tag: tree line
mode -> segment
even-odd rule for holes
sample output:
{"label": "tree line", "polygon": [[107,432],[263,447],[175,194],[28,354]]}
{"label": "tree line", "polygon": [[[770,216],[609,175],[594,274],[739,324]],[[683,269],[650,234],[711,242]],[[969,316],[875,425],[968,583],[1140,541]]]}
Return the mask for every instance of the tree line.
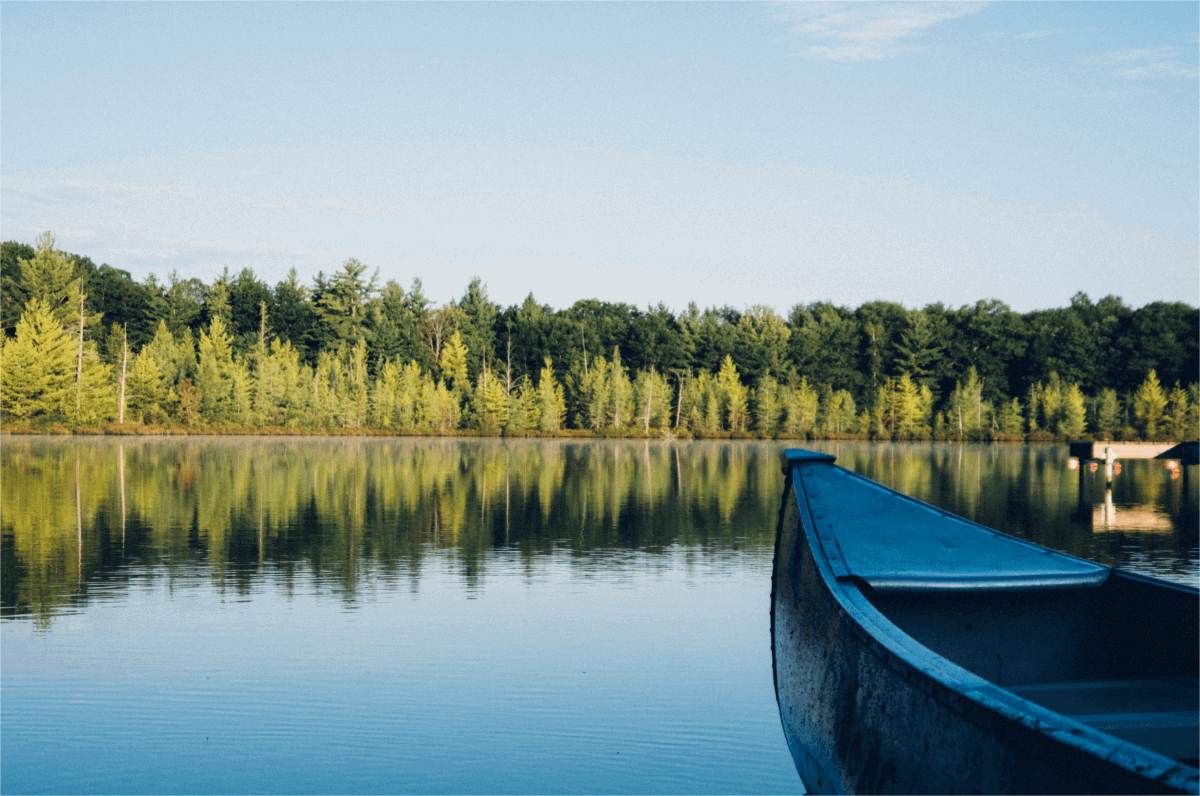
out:
{"label": "tree line", "polygon": [[0,275],[0,417],[8,424],[77,428],[110,424],[213,428],[372,429],[434,433],[470,430],[488,434],[577,429],[603,434],[738,434],[881,438],[1046,439],[1090,435],[1109,438],[1195,438],[1200,424],[1200,312],[1185,303],[1155,302],[1134,310],[1112,295],[1095,302],[1079,292],[1068,307],[1020,313],[993,299],[953,309],[937,302],[918,309],[878,300],[852,309],[823,302],[794,305],[785,318],[768,306],[698,308],[693,302],[677,314],[661,303],[643,310],[625,303],[582,300],[561,311],[538,303],[531,293],[521,305],[499,306],[476,277],[459,298],[440,305],[425,297],[419,278],[407,290],[354,259],[305,285],[294,271],[271,288],[250,270],[223,273],[207,285],[198,279],[134,280],[128,272],[59,251],[50,232],[31,245],[3,242]]}

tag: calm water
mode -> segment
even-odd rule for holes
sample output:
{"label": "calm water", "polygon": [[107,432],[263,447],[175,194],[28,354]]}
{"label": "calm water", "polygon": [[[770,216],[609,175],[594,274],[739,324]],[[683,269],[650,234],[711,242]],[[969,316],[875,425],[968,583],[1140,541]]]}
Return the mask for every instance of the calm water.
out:
{"label": "calm water", "polygon": [[[780,730],[771,679],[768,606],[773,532],[781,494],[780,444],[336,439],[55,440],[4,437],[0,451],[2,511],[0,789],[6,792],[776,793],[802,790]],[[1198,577],[1196,472],[1188,485],[1155,462],[1128,462],[1107,495],[1101,473],[1067,471],[1065,447],[815,444],[851,469],[990,526],[1092,559],[1195,585]]]}

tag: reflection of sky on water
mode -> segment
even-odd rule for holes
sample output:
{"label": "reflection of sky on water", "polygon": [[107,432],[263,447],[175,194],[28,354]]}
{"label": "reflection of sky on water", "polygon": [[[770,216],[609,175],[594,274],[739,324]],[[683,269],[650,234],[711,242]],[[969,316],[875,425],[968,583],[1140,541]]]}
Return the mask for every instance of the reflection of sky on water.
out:
{"label": "reflection of sky on water", "polygon": [[[351,439],[6,440],[0,450],[3,556],[2,791],[149,792],[782,792],[800,788],[778,725],[767,643],[771,558],[783,482],[780,442],[558,441]],[[1163,470],[1130,462],[1106,494],[1103,478],[1066,470],[1066,446],[809,443],[850,469],[975,521],[1082,557],[1188,583],[1197,582],[1196,495]],[[1095,512],[1110,502],[1115,524],[1102,529]]]}

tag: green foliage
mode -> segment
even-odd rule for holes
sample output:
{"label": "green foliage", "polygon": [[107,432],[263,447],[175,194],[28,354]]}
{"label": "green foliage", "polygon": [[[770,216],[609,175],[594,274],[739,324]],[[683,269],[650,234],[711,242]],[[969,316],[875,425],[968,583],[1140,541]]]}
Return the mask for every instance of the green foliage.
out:
{"label": "green foliage", "polygon": [[460,332],[454,331],[447,342],[443,345],[439,364],[443,378],[447,381],[451,389],[461,393],[467,389],[469,385],[468,369],[467,365],[469,349],[463,344]]}
{"label": "green foliage", "polygon": [[23,420],[64,420],[74,407],[75,359],[70,342],[48,306],[41,299],[33,299],[17,324],[15,339],[5,341],[0,357],[0,408],[7,417]]}
{"label": "green foliage", "polygon": [[1168,405],[1165,422],[1167,433],[1172,440],[1187,440],[1196,438],[1197,431],[1190,423],[1190,409],[1188,392],[1181,387],[1178,380],[1168,396]]}
{"label": "green foliage", "polygon": [[1059,435],[1071,438],[1079,438],[1083,433],[1085,428],[1086,412],[1084,395],[1077,384],[1073,384],[1068,387],[1063,396],[1062,416],[1058,426]]}
{"label": "green foliage", "polygon": [[[566,410],[563,389],[555,379],[551,359],[547,357],[544,361],[544,366],[539,376],[537,392],[537,411],[539,427],[542,431],[555,431],[561,428]],[[465,374],[465,361],[463,366]]]}
{"label": "green foliage", "polygon": [[1133,408],[1139,431],[1146,439],[1156,439],[1161,431],[1160,426],[1168,400],[1162,389],[1157,377],[1155,370],[1151,369],[1148,373],[1145,380],[1139,387],[1134,396],[1133,403]]}
{"label": "green foliage", "polygon": [[365,337],[367,332],[367,318],[365,310],[371,296],[375,291],[376,275],[368,281],[362,277],[368,267],[352,257],[346,261],[342,267],[314,298],[318,311],[326,330],[326,343],[335,345],[339,343],[356,341]]}
{"label": "green foliage", "polygon": [[1096,431],[1103,439],[1114,439],[1118,431],[1122,426],[1121,411],[1120,403],[1116,391],[1110,388],[1102,390],[1095,402],[1094,419],[1093,424]]}
{"label": "green foliage", "polygon": [[759,380],[758,386],[754,392],[755,429],[760,432],[772,435],[776,431],[780,410],[778,399],[779,388],[775,379],[768,375]]}
{"label": "green foliage", "polygon": [[133,358],[128,370],[126,388],[128,418],[134,422],[164,423],[167,418],[167,409],[168,392],[156,359],[146,348],[141,353]]}
{"label": "green foliage", "polygon": [[[94,422],[113,413],[112,368],[120,367],[127,330],[133,388],[127,379],[126,407],[148,421],[184,422],[180,385],[189,377],[202,407],[194,422],[320,428],[438,429],[470,427],[491,430],[563,427],[643,431],[674,426],[699,434],[755,429],[763,434],[850,434],[922,438],[930,433],[975,439],[990,435],[1060,437],[1089,433],[1126,438],[1186,434],[1195,427],[1194,385],[1200,380],[1200,313],[1184,304],[1156,303],[1134,310],[1112,295],[1094,303],[1081,292],[1065,308],[1019,314],[995,300],[954,309],[937,304],[910,310],[892,302],[872,301],[853,309],[822,303],[794,306],[785,320],[767,306],[669,309],[662,303],[643,311],[629,304],[584,300],[561,312],[537,303],[531,293],[521,304],[502,309],[489,300],[483,282],[475,277],[459,300],[437,307],[424,297],[419,279],[407,293],[391,280],[380,290],[360,262],[351,258],[331,278],[319,273],[310,291],[294,272],[271,290],[249,270],[218,275],[211,285],[172,274],[164,286],[151,276],[136,284],[125,271],[59,251],[48,232],[34,246],[5,242],[0,299],[5,335],[13,335],[20,315],[39,301],[67,335],[69,396],[51,410],[43,399],[35,411],[18,393],[34,391],[44,365],[6,366],[5,418],[33,417],[74,426]],[[549,357],[565,410],[552,412],[538,372]],[[6,340],[4,351],[12,363],[31,356],[31,343]],[[1158,397],[1141,382],[1149,370],[1176,387]],[[852,420],[840,405],[846,396],[858,410]],[[78,331],[81,316],[85,333],[81,363]]]}
{"label": "green foliage", "polygon": [[77,318],[78,312],[80,281],[76,273],[75,263],[66,255],[55,248],[55,237],[48,231],[38,236],[34,257],[19,260],[21,286],[28,302],[38,301],[53,314],[58,321],[64,325]]}
{"label": "green foliage", "polygon": [[230,422],[233,418],[233,397],[234,366],[231,342],[225,322],[220,315],[214,315],[207,331],[201,331],[199,346],[199,359],[195,385],[201,396],[200,412],[203,418],[210,422]]}
{"label": "green foliage", "polygon": [[720,401],[727,424],[726,429],[732,431],[746,431],[748,416],[748,390],[741,382],[736,365],[733,363],[732,356],[727,355],[717,376],[716,383]]}

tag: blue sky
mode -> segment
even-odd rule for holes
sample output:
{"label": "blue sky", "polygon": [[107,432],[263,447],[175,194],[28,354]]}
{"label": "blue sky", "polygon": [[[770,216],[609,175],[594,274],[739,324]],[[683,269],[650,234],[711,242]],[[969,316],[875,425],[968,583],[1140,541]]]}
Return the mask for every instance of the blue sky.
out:
{"label": "blue sky", "polygon": [[63,248],[132,272],[212,278],[247,266],[272,284],[294,266],[305,280],[353,257],[406,286],[417,276],[438,303],[460,295],[472,275],[482,276],[494,300],[516,304],[531,290],[540,302],[563,308],[583,297],[671,307],[766,304],[785,312],[794,304],[826,299],[853,306],[872,299],[957,305],[995,297],[1022,311],[1066,304],[1074,293],[1117,294],[1135,306],[1158,300],[1200,302],[1199,3],[623,4],[5,3],[0,14],[0,237],[28,242],[50,228]]}

